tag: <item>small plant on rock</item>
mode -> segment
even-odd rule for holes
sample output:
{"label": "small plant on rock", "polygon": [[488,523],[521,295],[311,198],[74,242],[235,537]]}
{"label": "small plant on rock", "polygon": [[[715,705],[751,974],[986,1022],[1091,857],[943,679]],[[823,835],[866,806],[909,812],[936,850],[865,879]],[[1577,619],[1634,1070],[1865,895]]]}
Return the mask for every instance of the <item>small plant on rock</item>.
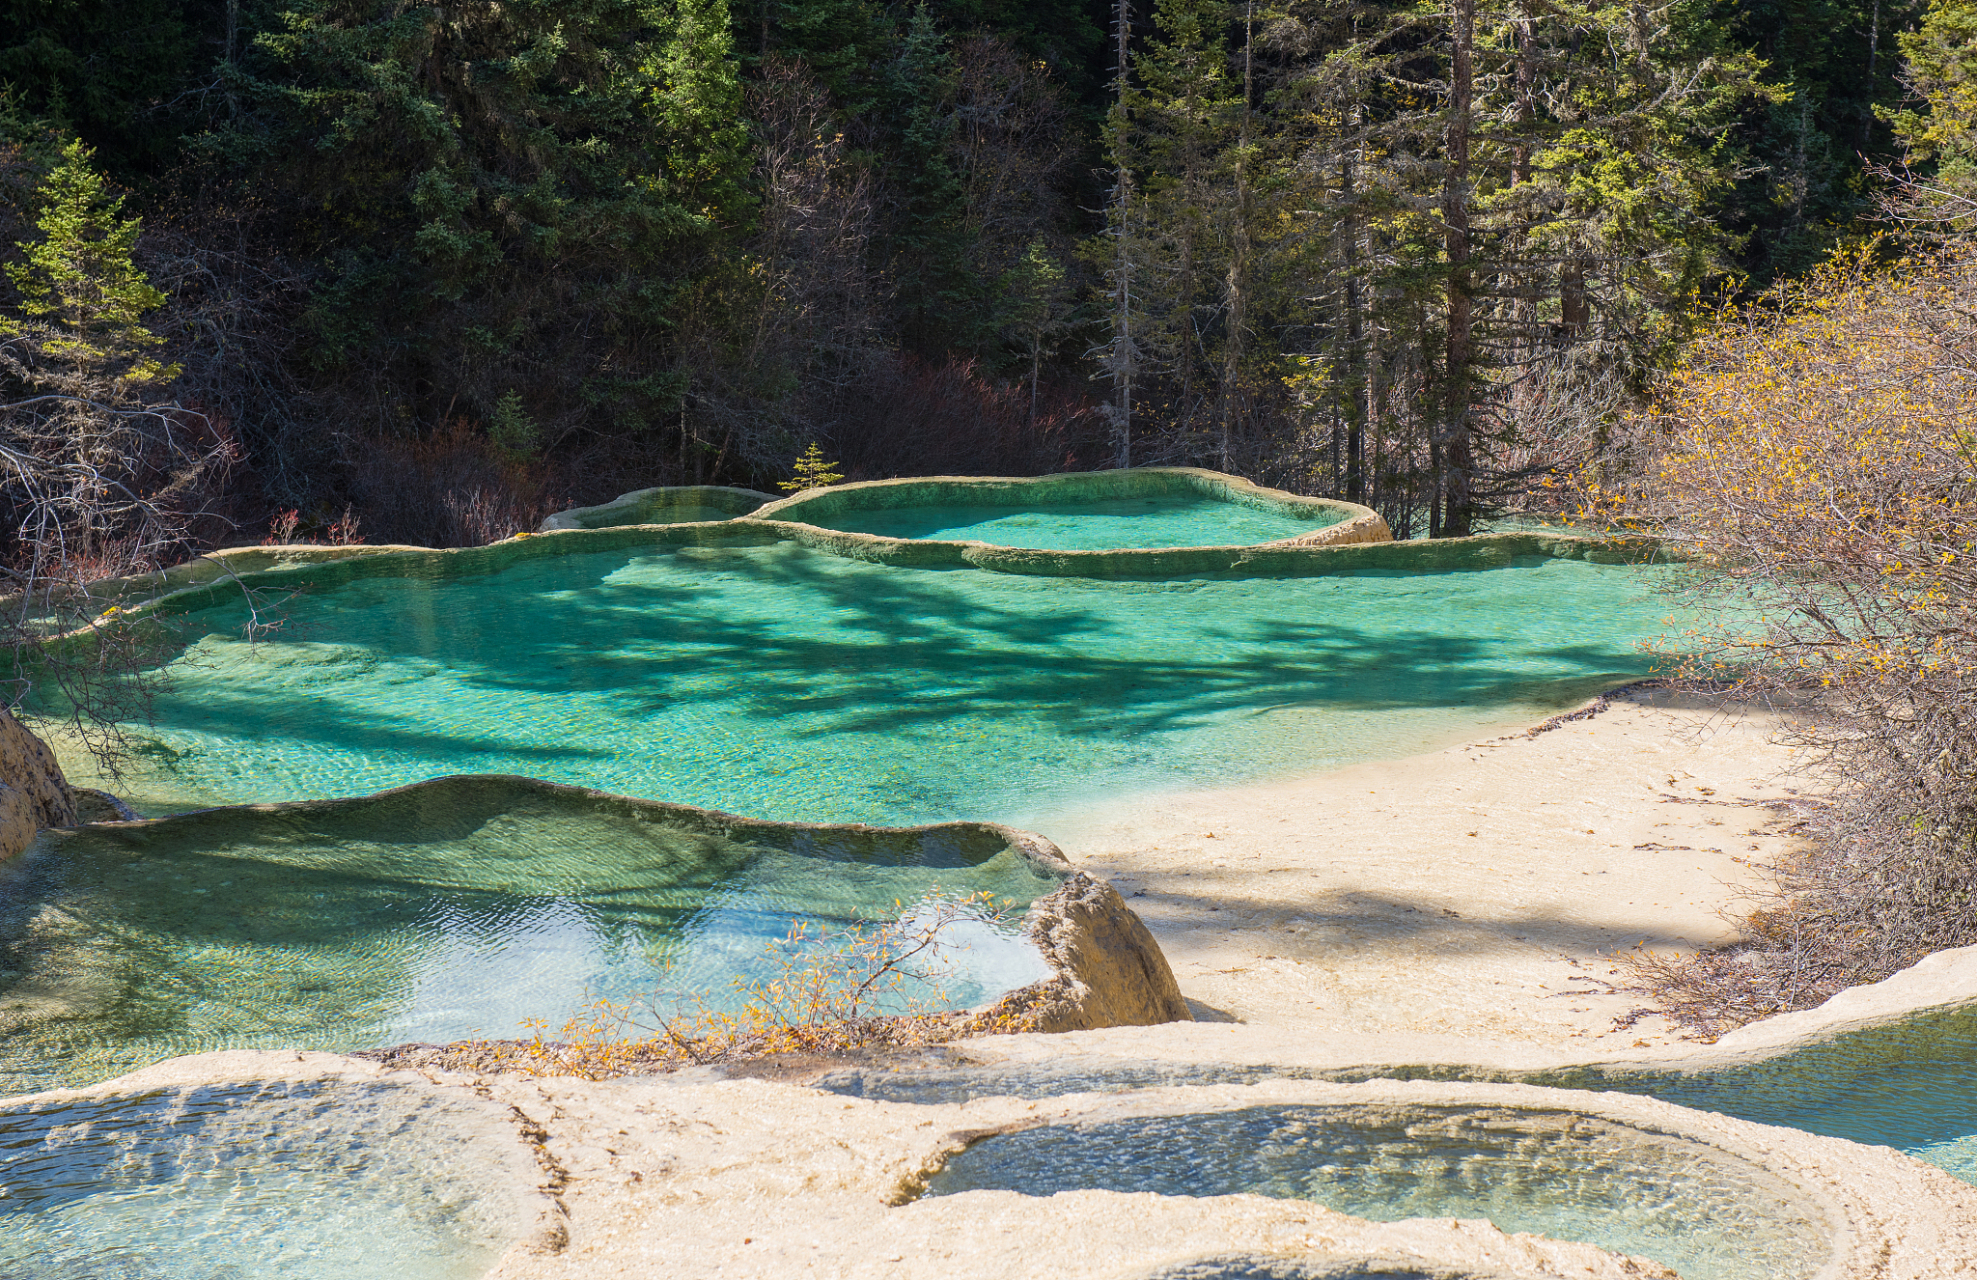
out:
{"label": "small plant on rock", "polygon": [[775,972],[766,979],[737,978],[738,1009],[712,1010],[698,994],[679,1012],[662,1013],[655,1003],[596,1001],[567,1022],[553,1041],[540,1019],[526,1022],[531,1039],[492,1046],[496,1066],[538,1075],[572,1075],[596,1079],[681,1066],[726,1063],[782,1054],[836,1054],[866,1049],[922,1047],[971,1035],[1015,1033],[1030,1029],[1031,1011],[1009,998],[979,1013],[949,1011],[939,982],[951,969],[944,932],[959,921],[1006,918],[1013,908],[984,892],[956,898],[929,897],[892,922],[852,926],[822,937],[807,924],[793,921],[786,936],[767,947]]}
{"label": "small plant on rock", "polygon": [[823,487],[841,482],[845,477],[835,469],[840,464],[824,459],[819,446],[813,441],[794,463],[792,480],[779,482],[779,488],[787,492],[795,493],[812,488]]}

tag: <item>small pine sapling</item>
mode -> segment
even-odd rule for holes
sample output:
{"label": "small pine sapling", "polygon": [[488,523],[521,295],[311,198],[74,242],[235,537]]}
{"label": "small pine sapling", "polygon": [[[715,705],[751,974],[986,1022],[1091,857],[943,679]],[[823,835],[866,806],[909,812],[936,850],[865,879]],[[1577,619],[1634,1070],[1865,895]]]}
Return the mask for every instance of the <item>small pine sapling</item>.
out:
{"label": "small pine sapling", "polygon": [[795,461],[792,480],[780,482],[778,487],[787,492],[794,493],[812,488],[828,486],[842,481],[845,477],[835,469],[838,464],[824,459],[818,444],[813,441]]}

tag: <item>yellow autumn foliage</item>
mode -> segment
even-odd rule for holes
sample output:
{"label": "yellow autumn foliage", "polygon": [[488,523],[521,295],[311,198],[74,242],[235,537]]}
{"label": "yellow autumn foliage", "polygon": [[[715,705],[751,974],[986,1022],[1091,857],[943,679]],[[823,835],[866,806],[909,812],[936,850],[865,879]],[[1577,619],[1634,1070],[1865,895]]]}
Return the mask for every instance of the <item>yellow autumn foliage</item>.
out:
{"label": "yellow autumn foliage", "polygon": [[1748,919],[1744,947],[1733,957],[1698,956],[1653,970],[1647,982],[1674,1014],[1707,1031],[1824,1000],[1842,987],[1883,977],[1936,949],[1977,944],[1977,447],[1977,247],[1968,243],[1888,261],[1886,243],[1870,245],[1752,303],[1723,312],[1664,383],[1656,413],[1639,421],[1631,476],[1586,486],[1586,513],[1652,529],[1689,554],[1680,582],[1696,625],[1677,645],[1689,676],[1729,683],[1744,696],[1790,695],[1797,741],[1828,791],[1805,816],[1809,852],[1779,869],[1780,900]]}

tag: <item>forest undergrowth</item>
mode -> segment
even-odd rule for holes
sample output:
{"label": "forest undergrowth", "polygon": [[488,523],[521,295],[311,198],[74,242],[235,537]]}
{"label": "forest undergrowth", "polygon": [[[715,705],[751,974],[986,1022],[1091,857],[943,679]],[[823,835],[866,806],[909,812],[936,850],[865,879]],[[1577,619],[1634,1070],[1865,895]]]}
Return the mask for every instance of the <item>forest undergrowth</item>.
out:
{"label": "forest undergrowth", "polygon": [[1938,950],[1977,944],[1977,247],[1959,242],[1883,256],[1868,248],[1720,316],[1668,379],[1658,415],[1644,422],[1655,462],[1618,488],[1591,485],[1592,511],[1652,529],[1688,553],[1673,590],[1700,624],[1668,644],[1671,674],[1754,703],[1778,700],[1787,739],[1822,790],[1791,815],[1800,851],[1771,869],[1778,894],[1741,919],[1744,941],[1724,951],[1645,957],[1634,964],[1643,986],[1677,1020],[1708,1034],[1773,1014],[1816,1005],[1848,986],[1879,980]]}

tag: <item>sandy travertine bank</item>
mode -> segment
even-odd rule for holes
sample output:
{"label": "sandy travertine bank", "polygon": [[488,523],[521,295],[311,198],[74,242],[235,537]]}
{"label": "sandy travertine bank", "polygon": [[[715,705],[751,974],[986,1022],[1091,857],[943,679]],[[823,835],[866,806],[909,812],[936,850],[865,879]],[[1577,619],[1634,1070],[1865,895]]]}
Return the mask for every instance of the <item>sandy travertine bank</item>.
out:
{"label": "sandy travertine bank", "polygon": [[1523,729],[1414,757],[1248,788],[1138,798],[1045,828],[1073,863],[1112,882],[1151,929],[1202,1020],[1237,1020],[1258,1037],[1388,1043],[1403,1058],[1477,1061],[1481,1043],[1507,1052],[1561,1050],[1579,1059],[1668,1044],[1675,1033],[1658,1017],[1614,1030],[1639,998],[1608,992],[1609,957],[1639,945],[1662,950],[1723,945],[1737,935],[1724,913],[1746,911],[1765,880],[1756,867],[1789,848],[1783,817],[1766,804],[1794,794],[1794,753],[1774,740],[1777,715],[1644,691],[1617,697],[1606,711],[1530,736]]}
{"label": "sandy travertine bank", "polygon": [[858,1100],[761,1080],[713,1080],[694,1074],[604,1082],[395,1072],[337,1055],[233,1052],[174,1060],[82,1093],[131,1093],[204,1081],[320,1079],[464,1090],[513,1115],[517,1141],[534,1147],[552,1218],[516,1244],[490,1280],[591,1280],[604,1277],[883,1277],[904,1280],[1044,1280],[1145,1277],[1200,1259],[1378,1260],[1416,1276],[1500,1280],[1510,1277],[1670,1277],[1665,1268],[1581,1245],[1501,1232],[1484,1222],[1426,1218],[1377,1225],[1306,1202],[1245,1195],[1194,1198],[1084,1191],[1041,1197],[1000,1190],[913,1199],[927,1172],[981,1134],[1052,1123],[1082,1123],[1275,1105],[1573,1111],[1694,1148],[1702,1159],[1750,1165],[1784,1193],[1811,1238],[1816,1280],[1943,1280],[1966,1275],[1977,1252],[1977,1190],[1897,1153],[1697,1112],[1642,1098],[1508,1085],[1378,1081],[1355,1086],[1291,1080],[1028,1100],[1002,1097],[931,1106]]}
{"label": "sandy travertine bank", "polygon": [[[928,1174],[983,1133],[1276,1105],[1573,1111],[1758,1168],[1801,1211],[1823,1259],[1812,1280],[1940,1280],[1977,1275],[1977,1190],[1900,1153],[1621,1095],[1513,1084],[1215,1077],[1229,1063],[1311,1067],[1452,1064],[1509,1072],[1591,1062],[1681,1070],[1744,1062],[1851,1028],[1977,998],[1977,949],[1940,956],[1819,1010],[1759,1024],[1705,1047],[1650,1024],[1610,1031],[1631,998],[1589,993],[1617,948],[1712,945],[1731,936],[1718,913],[1763,882],[1751,866],[1787,847],[1767,802],[1792,794],[1792,754],[1772,741],[1773,720],[1636,694],[1593,718],[1273,786],[1136,801],[1057,834],[1078,864],[1115,881],[1150,926],[1206,1021],[972,1040],[923,1056],[930,1073],[974,1080],[918,1103],[827,1092],[789,1081],[832,1071],[832,1064],[780,1064],[782,1079],[720,1078],[705,1070],[606,1082],[400,1070],[330,1054],[234,1052],[174,1060],[83,1092],[126,1093],[196,1081],[325,1078],[465,1090],[513,1116],[516,1138],[535,1152],[552,1219],[510,1251],[493,1280],[668,1276],[1165,1280],[1190,1275],[1483,1279],[1669,1277],[1662,1266],[1467,1220],[1367,1222],[1303,1201],[1250,1196],[1172,1197],[1084,1189],[1041,1197],[1000,1190],[915,1199]],[[1146,1073],[1128,1093],[1007,1096],[1024,1074],[1099,1075],[1125,1067]],[[1198,1265],[1233,1258],[1250,1270]]]}

